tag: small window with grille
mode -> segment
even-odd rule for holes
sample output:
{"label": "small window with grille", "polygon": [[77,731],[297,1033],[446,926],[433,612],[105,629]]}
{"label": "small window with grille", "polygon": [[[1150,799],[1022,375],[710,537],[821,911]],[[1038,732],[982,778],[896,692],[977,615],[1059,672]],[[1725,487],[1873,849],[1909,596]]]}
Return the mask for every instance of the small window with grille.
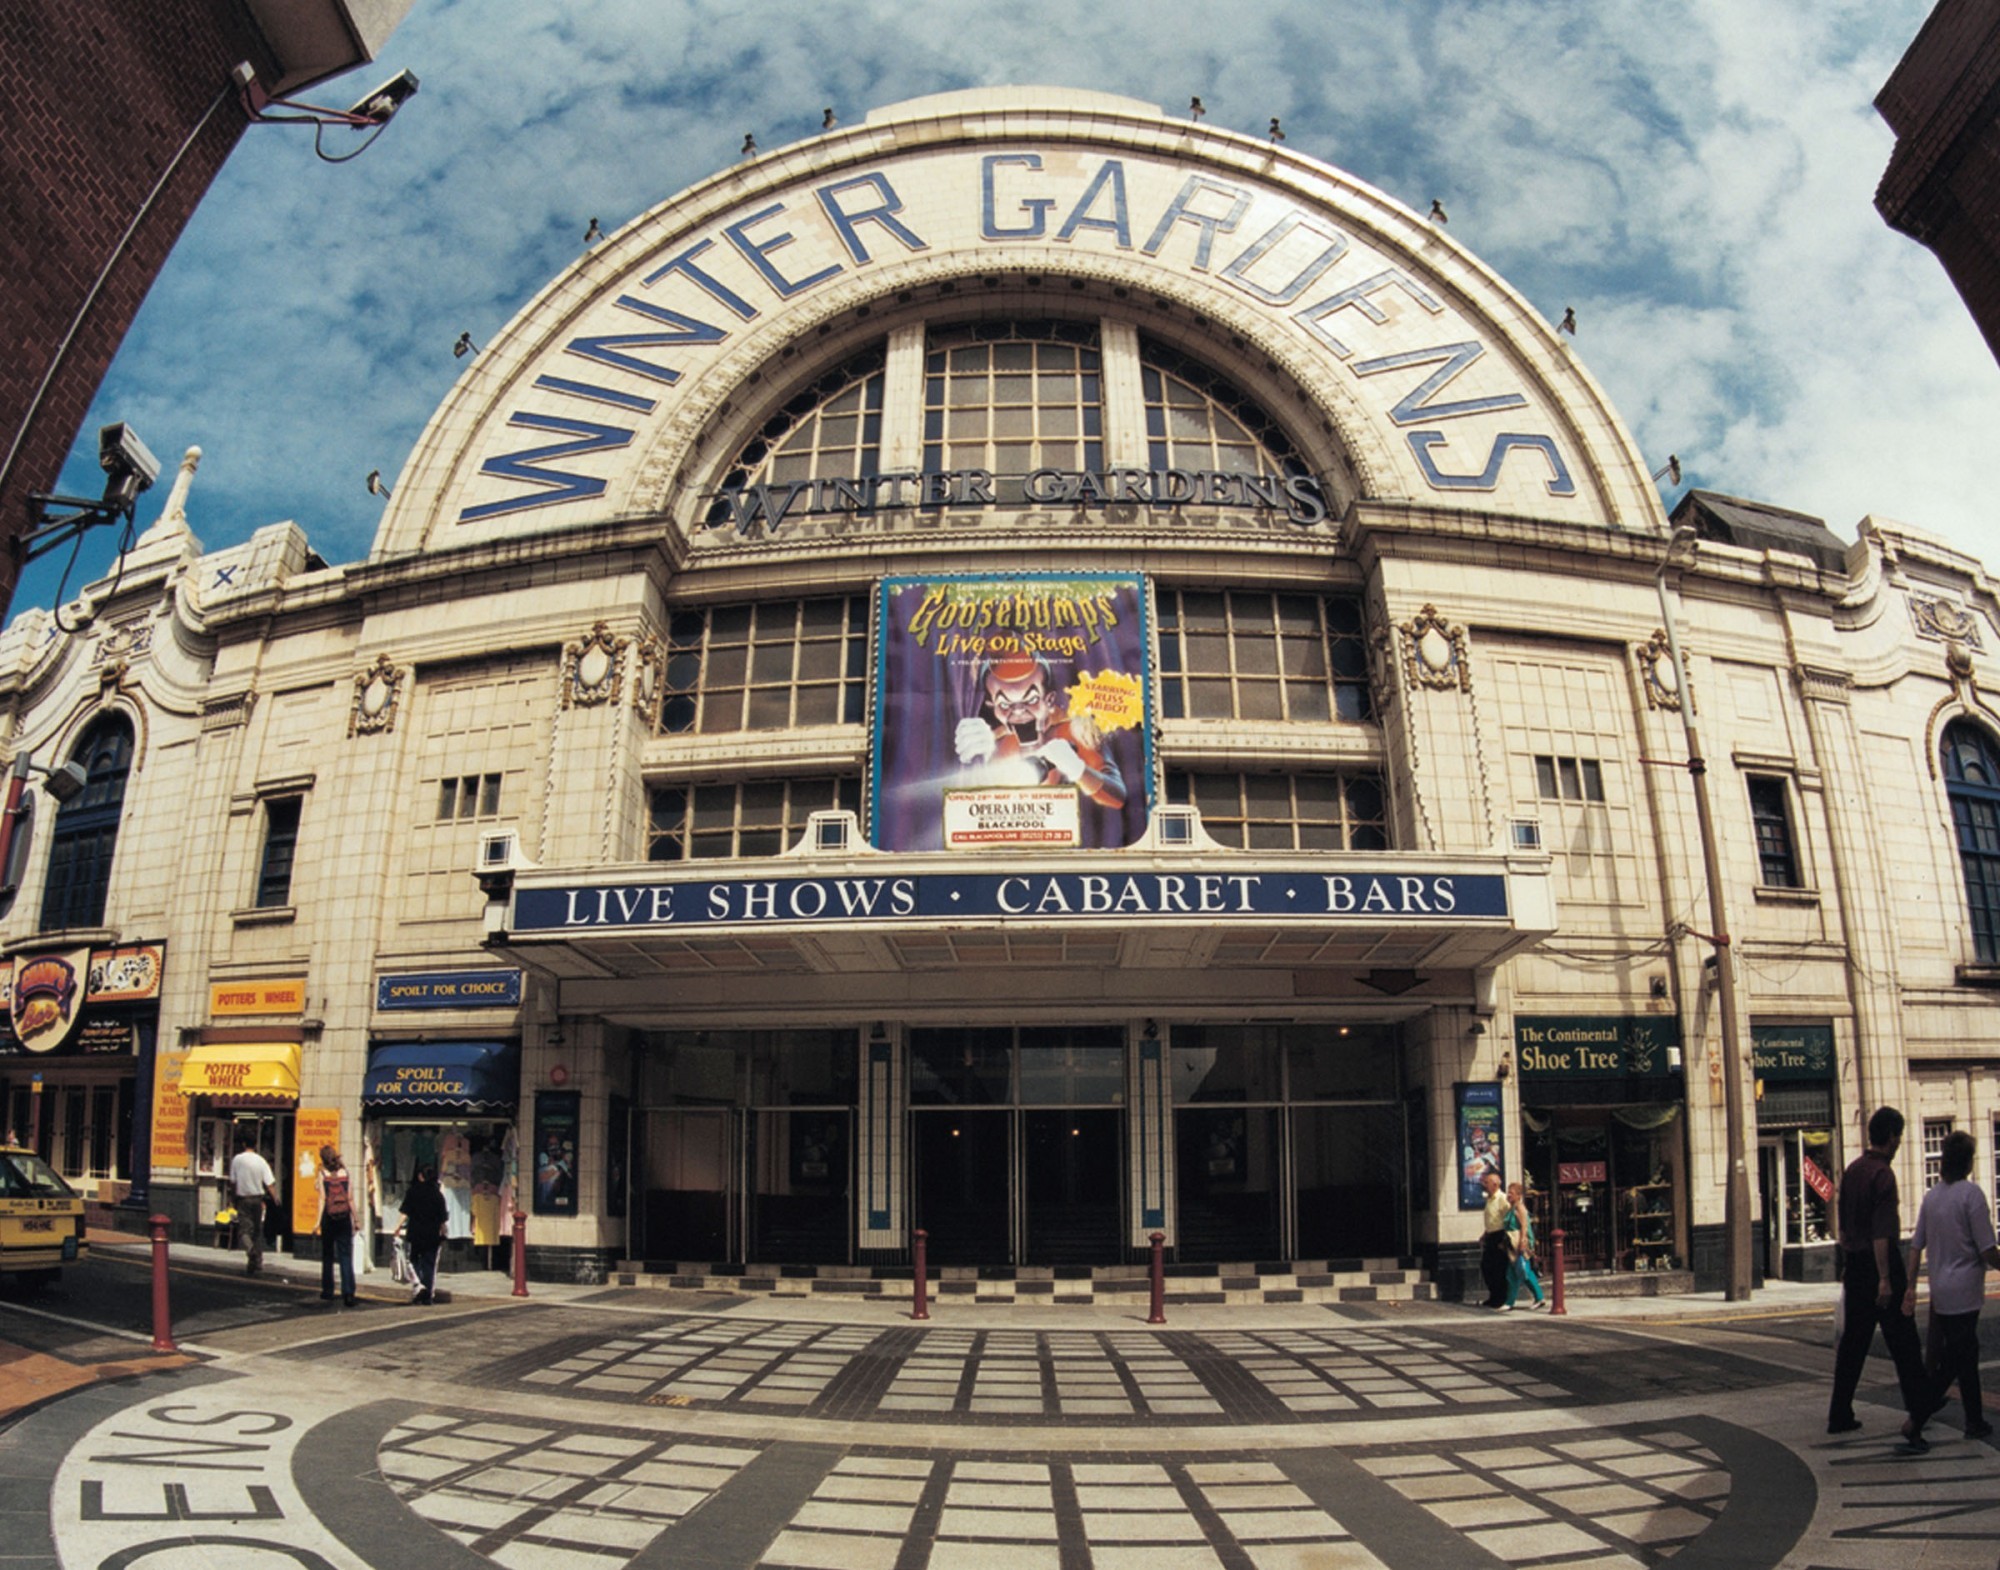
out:
{"label": "small window with grille", "polygon": [[1222,845],[1248,850],[1381,850],[1389,848],[1385,794],[1381,777],[1373,773],[1277,774],[1218,772],[1167,773],[1167,801],[1197,807],[1204,830]]}
{"label": "small window with grille", "polygon": [[864,719],[867,671],[868,607],[865,596],[690,608],[675,613],[670,621],[660,720],[662,732],[708,734],[832,724],[859,724]]}
{"label": "small window with grille", "polygon": [[1321,597],[1236,591],[1162,590],[1158,595],[1162,709],[1164,718],[1225,718],[1312,723],[1365,721],[1372,718],[1361,604],[1358,597]]}
{"label": "small window with grille", "polygon": [[1801,883],[1784,779],[1778,776],[1748,776],[1747,785],[1759,859],[1761,884],[1771,888],[1797,888]]}
{"label": "small window with grille", "polygon": [[261,857],[255,904],[258,909],[281,909],[290,903],[292,877],[301,818],[302,798],[297,795],[270,799],[265,805],[265,837]]}
{"label": "small window with grille", "polygon": [[1955,1121],[1950,1118],[1925,1118],[1922,1124],[1924,1181],[1926,1190],[1937,1185],[1941,1178],[1942,1147],[1947,1137],[1952,1131]]}
{"label": "small window with grille", "polygon": [[860,780],[852,777],[668,784],[652,788],[649,798],[648,859],[655,862],[766,857],[781,854],[805,834],[811,812],[829,810],[860,811]]}
{"label": "small window with grille", "polygon": [[440,780],[436,822],[465,821],[497,817],[500,811],[502,776],[499,772],[473,776],[446,777]]}

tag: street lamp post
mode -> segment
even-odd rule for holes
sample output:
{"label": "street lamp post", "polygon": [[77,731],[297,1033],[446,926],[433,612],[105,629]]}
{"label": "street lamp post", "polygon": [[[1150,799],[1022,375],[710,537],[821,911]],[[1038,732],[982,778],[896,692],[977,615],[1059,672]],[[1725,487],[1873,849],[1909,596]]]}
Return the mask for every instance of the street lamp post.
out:
{"label": "street lamp post", "polygon": [[1691,551],[1699,541],[1695,530],[1683,526],[1671,536],[1654,580],[1674,674],[1687,748],[1686,768],[1692,783],[1709,900],[1711,932],[1702,935],[1713,946],[1721,1024],[1721,1042],[1728,1169],[1725,1199],[1725,1300],[1742,1302],[1751,1296],[1752,1268],[1742,1049],[1737,1009],[1733,948],[1728,929],[1721,861],[1708,787],[1707,769],[1674,617],[1667,595],[1666,576],[1684,547]]}

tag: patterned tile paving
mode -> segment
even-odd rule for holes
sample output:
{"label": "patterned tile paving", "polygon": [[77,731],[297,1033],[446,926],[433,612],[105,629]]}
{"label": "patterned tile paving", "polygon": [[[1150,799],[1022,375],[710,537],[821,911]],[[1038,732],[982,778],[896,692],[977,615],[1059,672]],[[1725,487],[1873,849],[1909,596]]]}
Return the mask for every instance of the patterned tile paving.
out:
{"label": "patterned tile paving", "polygon": [[1663,1431],[1577,1435],[1541,1442],[1434,1444],[1361,1458],[1361,1466],[1484,1550],[1514,1565],[1577,1567],[1641,1567],[1661,1564],[1711,1525],[1728,1499],[1732,1481],[1717,1457],[1684,1433]]}
{"label": "patterned tile paving", "polygon": [[[378,1465],[387,1482],[425,1521],[508,1570],[619,1570],[643,1553],[649,1563],[745,1564],[781,1570],[1375,1570],[1386,1562],[1368,1540],[1369,1490],[1392,1491],[1465,1541],[1514,1566],[1633,1570],[1661,1565],[1712,1525],[1730,1496],[1730,1479],[1717,1457],[1695,1438],[1667,1427],[1579,1431],[1556,1440],[1384,1446],[1357,1454],[1341,1486],[1329,1488],[1315,1452],[1219,1452],[1174,1458],[1111,1454],[1000,1456],[875,1446],[841,1450],[779,1444],[691,1442],[654,1434],[433,1413],[402,1422],[381,1440]],[[730,1520],[738,1547],[725,1557],[688,1531],[688,1518],[718,1500],[716,1520]],[[801,1480],[791,1492],[756,1484],[744,1469],[785,1455]]]}
{"label": "patterned tile paving", "polygon": [[1077,1419],[1108,1423],[1322,1420],[1330,1415],[1387,1416],[1569,1397],[1570,1392],[1501,1362],[1478,1346],[1462,1347],[1423,1333],[1349,1329],[1194,1334],[1099,1331],[971,1330],[810,1326],[689,1317],[634,1332],[572,1342],[556,1360],[524,1367],[517,1359],[493,1371],[496,1380],[614,1401],[670,1405],[776,1407],[828,1417],[1018,1422]]}

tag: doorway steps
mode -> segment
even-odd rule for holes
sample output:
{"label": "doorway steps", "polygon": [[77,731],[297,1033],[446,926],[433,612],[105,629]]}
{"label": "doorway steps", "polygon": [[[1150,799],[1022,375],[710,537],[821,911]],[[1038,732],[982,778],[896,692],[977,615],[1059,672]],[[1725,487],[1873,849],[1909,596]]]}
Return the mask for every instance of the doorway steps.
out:
{"label": "doorway steps", "polygon": [[[1205,1264],[1169,1264],[1165,1270],[1165,1302],[1170,1305],[1365,1303],[1435,1300],[1435,1286],[1413,1259],[1339,1259]],[[624,1287],[782,1297],[841,1296],[908,1301],[914,1288],[909,1266],[797,1266],[708,1264],[684,1262],[622,1261],[616,1268],[611,1283]],[[1151,1286],[1147,1265],[1104,1266],[936,1267],[928,1274],[931,1297],[948,1302],[1146,1306]]]}

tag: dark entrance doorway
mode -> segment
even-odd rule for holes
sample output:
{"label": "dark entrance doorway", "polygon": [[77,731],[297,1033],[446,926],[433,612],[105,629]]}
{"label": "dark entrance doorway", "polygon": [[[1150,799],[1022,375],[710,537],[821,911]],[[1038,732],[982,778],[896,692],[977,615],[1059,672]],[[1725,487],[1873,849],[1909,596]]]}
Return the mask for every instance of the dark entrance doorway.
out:
{"label": "dark entrance doorway", "polygon": [[941,1265],[1004,1265],[1011,1262],[1010,1179],[1012,1168],[1011,1113],[1005,1110],[922,1111],[913,1116],[914,1224],[929,1234],[929,1260]]}
{"label": "dark entrance doorway", "polygon": [[1120,1178],[1124,1162],[1124,1117],[1120,1110],[1030,1110],[1022,1113],[1023,1261],[1037,1265],[1087,1265],[1108,1263],[1121,1257],[1122,1186]]}

